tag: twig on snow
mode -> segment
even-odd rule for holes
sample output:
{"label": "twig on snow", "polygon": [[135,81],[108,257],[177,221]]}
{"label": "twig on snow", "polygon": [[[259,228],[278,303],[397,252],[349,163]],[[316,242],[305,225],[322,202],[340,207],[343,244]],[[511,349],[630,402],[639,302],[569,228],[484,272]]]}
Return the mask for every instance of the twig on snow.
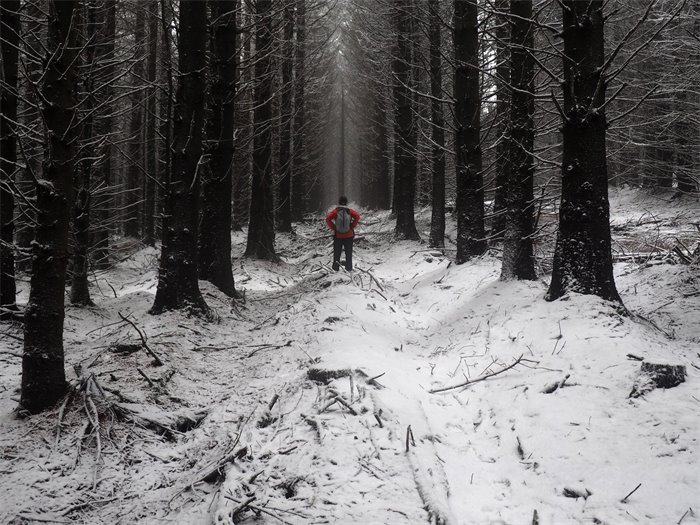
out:
{"label": "twig on snow", "polygon": [[258,347],[246,356],[249,358],[253,356],[258,352],[262,350],[271,349],[278,349],[291,346],[292,342],[291,339],[284,344],[274,345],[276,344],[268,344],[248,345]]}
{"label": "twig on snow", "polygon": [[406,451],[408,454],[411,444],[414,448],[416,445],[411,427],[411,425],[407,425],[406,436]]}
{"label": "twig on snow", "polygon": [[633,494],[641,487],[642,483],[639,483],[634,489],[623,498],[621,499],[621,503],[626,503],[629,497]]}
{"label": "twig on snow", "polygon": [[677,525],[681,525],[682,522],[689,513],[692,515],[693,515],[693,511],[691,506],[688,510],[686,510],[677,523]]}
{"label": "twig on snow", "polygon": [[146,337],[143,332],[139,329],[135,323],[126,317],[120,312],[118,314],[121,319],[131,325],[137,332],[141,340],[143,346],[145,350],[150,356],[154,358],[154,364],[161,367],[164,363],[156,353],[148,346]]}
{"label": "twig on snow", "polygon": [[[294,525],[275,514],[271,512],[263,507],[256,506],[248,503],[247,507],[259,513],[263,513],[268,515],[278,520],[286,525]],[[224,497],[241,505],[241,501],[237,499],[232,496],[224,494]]]}
{"label": "twig on snow", "polygon": [[434,389],[429,390],[429,393],[438,393],[455,389],[462,388],[474,383],[480,382],[503,373],[521,363],[523,356],[522,353],[514,362],[507,366],[495,372],[490,373],[476,378],[472,380],[468,380],[459,384],[451,386]]}

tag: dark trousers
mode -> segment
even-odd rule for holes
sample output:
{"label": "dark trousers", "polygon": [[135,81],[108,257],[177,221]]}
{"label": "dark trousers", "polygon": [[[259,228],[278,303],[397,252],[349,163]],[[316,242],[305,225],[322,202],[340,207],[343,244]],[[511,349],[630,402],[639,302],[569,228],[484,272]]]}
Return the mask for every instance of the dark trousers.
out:
{"label": "dark trousers", "polygon": [[341,251],[344,249],[345,253],[345,267],[347,271],[352,271],[353,268],[352,263],[353,237],[345,239],[334,237],[333,248],[333,270],[338,271],[340,262]]}

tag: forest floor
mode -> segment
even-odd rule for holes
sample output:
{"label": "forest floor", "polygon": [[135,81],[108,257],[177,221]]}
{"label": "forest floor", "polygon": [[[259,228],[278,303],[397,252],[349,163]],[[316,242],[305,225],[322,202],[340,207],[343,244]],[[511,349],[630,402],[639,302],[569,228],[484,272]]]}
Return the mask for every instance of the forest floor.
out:
{"label": "forest floor", "polygon": [[[697,202],[679,202],[622,189],[611,196],[617,286],[629,313],[595,297],[572,294],[556,302],[544,302],[548,276],[534,282],[499,282],[500,264],[496,251],[458,267],[450,262],[452,243],[444,255],[420,243],[392,241],[392,222],[386,213],[366,213],[355,244],[355,273],[330,272],[330,243],[322,221],[299,225],[295,235],[279,235],[277,245],[284,262],[271,265],[235,257],[234,274],[246,300],[234,303],[203,281],[203,294],[218,318],[215,322],[177,312],[149,316],[157,281],[157,251],[122,245],[123,258],[111,271],[96,274],[92,291],[96,307],[67,309],[65,324],[66,373],[77,390],[51,412],[22,419],[15,413],[21,369],[21,326],[3,323],[0,348],[0,523],[224,523],[459,524],[700,523],[700,270],[680,262],[672,247],[697,243]],[[653,362],[686,365],[688,378],[678,387],[629,398],[641,364],[628,354]],[[119,319],[120,313],[135,324],[165,365],[155,367],[134,326]],[[496,376],[439,394],[429,391],[502,371]],[[537,249],[546,273],[552,236]],[[426,239],[430,212],[419,213],[419,230]],[[234,235],[236,255],[242,250],[244,235]],[[20,300],[27,302],[25,283]]]}

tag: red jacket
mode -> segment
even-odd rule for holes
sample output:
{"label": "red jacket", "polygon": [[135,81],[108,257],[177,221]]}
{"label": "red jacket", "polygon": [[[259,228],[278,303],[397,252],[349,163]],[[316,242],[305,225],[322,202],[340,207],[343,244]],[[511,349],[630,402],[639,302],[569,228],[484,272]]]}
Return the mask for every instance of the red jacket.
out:
{"label": "red jacket", "polygon": [[[345,239],[354,237],[354,229],[360,221],[360,214],[356,211],[350,208],[347,208],[351,214],[352,220],[349,231],[344,233],[335,233],[335,237],[342,239]],[[329,213],[328,213],[325,220],[329,228],[335,232],[335,224],[334,222],[338,213],[338,207],[337,207]]]}

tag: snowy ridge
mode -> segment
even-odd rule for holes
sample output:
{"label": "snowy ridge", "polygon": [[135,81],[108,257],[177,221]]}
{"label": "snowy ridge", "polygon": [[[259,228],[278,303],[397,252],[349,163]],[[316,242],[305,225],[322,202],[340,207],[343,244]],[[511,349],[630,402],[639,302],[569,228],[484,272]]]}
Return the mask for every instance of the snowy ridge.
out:
{"label": "snowy ridge", "polygon": [[[246,303],[233,303],[206,282],[200,283],[207,301],[221,319],[215,324],[177,311],[150,317],[157,269],[154,250],[141,249],[95,281],[96,308],[66,310],[66,348],[69,378],[85,387],[50,413],[21,420],[13,415],[21,365],[21,341],[2,338],[0,412],[1,523],[234,523],[501,524],[532,523],[535,511],[540,524],[700,523],[700,381],[700,293],[696,268],[659,261],[617,264],[617,284],[631,316],[595,297],[574,295],[551,303],[544,302],[545,282],[499,282],[499,259],[489,255],[460,266],[418,243],[388,241],[391,225],[385,214],[376,214],[356,244],[356,273],[328,273],[328,242],[320,225],[300,226],[296,236],[280,236],[278,244],[286,263],[275,265],[238,259],[234,268],[238,287],[246,290]],[[686,365],[686,382],[670,390],[655,390],[637,400],[628,397],[640,366],[628,353],[650,361]],[[119,320],[119,311],[134,321],[166,364],[157,368],[145,352],[114,353],[115,343],[141,344],[133,328]],[[431,395],[429,390],[461,383],[507,367],[522,355],[525,361],[499,375],[461,388]],[[633,217],[635,201],[627,195],[613,203],[613,213]],[[20,327],[5,324],[2,331],[21,338]]]}

